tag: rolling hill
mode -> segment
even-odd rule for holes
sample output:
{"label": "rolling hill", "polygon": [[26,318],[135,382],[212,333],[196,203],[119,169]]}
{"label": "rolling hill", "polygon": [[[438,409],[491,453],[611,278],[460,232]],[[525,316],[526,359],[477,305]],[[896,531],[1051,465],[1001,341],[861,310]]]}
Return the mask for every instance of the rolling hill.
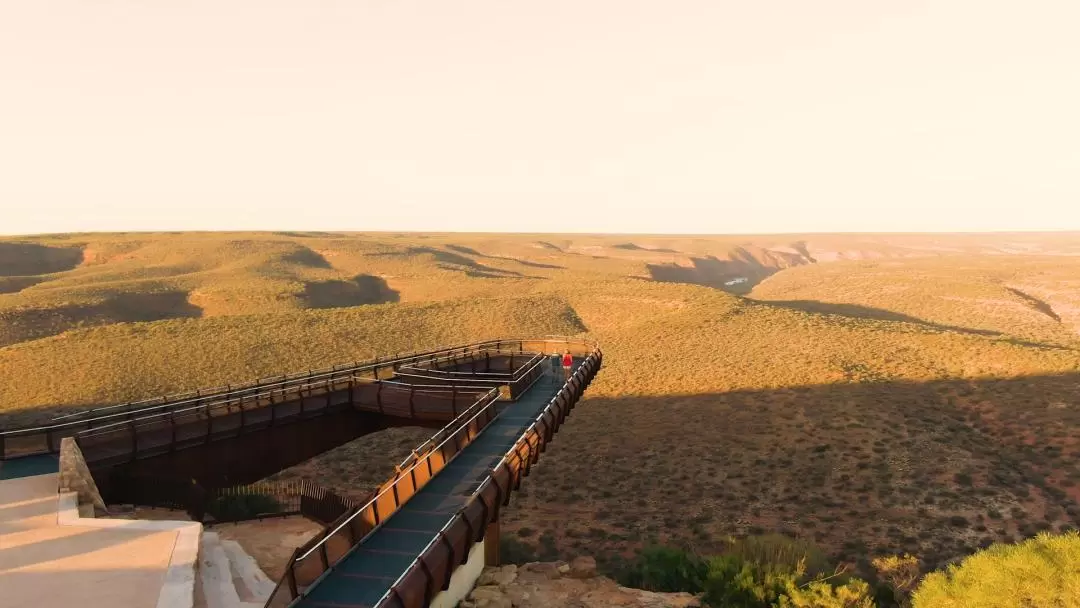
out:
{"label": "rolling hill", "polygon": [[[508,515],[504,529],[543,556],[597,553],[611,562],[649,541],[691,543],[706,550],[727,535],[778,530],[812,539],[835,556],[852,562],[907,550],[935,566],[984,545],[1075,525],[1080,512],[1080,475],[1072,474],[1080,381],[1080,239],[1075,235],[818,235],[722,237],[563,235],[276,233],[50,234],[0,240],[0,425],[39,420],[57,411],[296,371],[387,353],[511,334],[579,334],[598,339],[606,351],[605,368]],[[353,495],[363,495],[425,431],[398,429],[364,438],[279,475],[310,475]]]}

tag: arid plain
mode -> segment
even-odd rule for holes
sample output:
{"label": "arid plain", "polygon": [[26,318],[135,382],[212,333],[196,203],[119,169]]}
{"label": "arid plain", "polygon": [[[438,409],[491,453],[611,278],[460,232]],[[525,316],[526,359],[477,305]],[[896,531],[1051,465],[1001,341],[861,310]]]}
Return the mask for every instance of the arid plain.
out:
{"label": "arid plain", "polygon": [[[598,339],[605,351],[605,367],[509,510],[503,530],[517,550],[544,558],[588,552],[612,567],[646,542],[688,544],[707,553],[733,534],[777,532],[812,540],[837,560],[857,564],[881,555],[911,552],[931,568],[990,544],[1074,527],[1080,515],[1080,473],[1076,469],[1080,373],[1080,234],[904,235],[828,235],[721,237],[343,233],[129,233],[0,238],[0,427],[41,420],[57,412],[327,366],[394,352],[511,335],[572,334]],[[368,436],[278,475],[306,476],[361,498],[430,430],[395,429]]]}

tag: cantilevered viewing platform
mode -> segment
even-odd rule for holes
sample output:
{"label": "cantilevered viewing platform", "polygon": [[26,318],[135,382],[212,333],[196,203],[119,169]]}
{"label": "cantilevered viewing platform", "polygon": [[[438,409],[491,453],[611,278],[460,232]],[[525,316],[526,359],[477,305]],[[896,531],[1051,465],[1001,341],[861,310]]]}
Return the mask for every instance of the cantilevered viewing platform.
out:
{"label": "cantilevered viewing platform", "polygon": [[[600,368],[603,356],[596,345],[569,337],[489,341],[392,357],[153,400],[89,410],[34,427],[0,432],[0,588],[20,590],[8,596],[39,608],[51,605],[27,587],[34,572],[69,579],[63,589],[81,598],[94,598],[94,587],[113,581],[101,605],[146,605],[186,607],[193,605],[196,556],[202,525],[221,521],[206,512],[208,497],[256,491],[249,484],[365,434],[393,426],[428,426],[436,430],[366,501],[352,502],[302,486],[295,511],[326,526],[296,551],[275,586],[257,601],[268,606],[452,606],[468,592],[483,566],[498,563],[498,514]],[[166,506],[187,511],[193,522],[149,522],[89,517],[112,504]],[[96,575],[86,575],[95,559],[110,567]],[[559,363],[563,353],[571,353],[572,365],[566,372]],[[48,547],[65,547],[57,559]],[[128,555],[131,568],[120,567]]]}

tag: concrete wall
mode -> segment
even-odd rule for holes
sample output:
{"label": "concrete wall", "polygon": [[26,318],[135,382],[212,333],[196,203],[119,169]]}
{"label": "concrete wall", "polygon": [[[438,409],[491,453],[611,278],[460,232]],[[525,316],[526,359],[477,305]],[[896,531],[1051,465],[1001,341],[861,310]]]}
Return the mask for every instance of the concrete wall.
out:
{"label": "concrete wall", "polygon": [[171,554],[156,608],[192,608],[194,602],[195,568],[199,553],[202,525],[194,522],[107,519],[82,518],[79,514],[77,493],[72,492],[63,492],[58,495],[57,524],[64,526],[78,526],[92,528],[107,528],[127,530],[160,531],[177,531],[177,536]]}
{"label": "concrete wall", "polygon": [[95,509],[106,511],[106,506],[78,445],[73,438],[66,437],[61,440],[59,460],[59,492],[76,492],[79,505],[92,505]]}

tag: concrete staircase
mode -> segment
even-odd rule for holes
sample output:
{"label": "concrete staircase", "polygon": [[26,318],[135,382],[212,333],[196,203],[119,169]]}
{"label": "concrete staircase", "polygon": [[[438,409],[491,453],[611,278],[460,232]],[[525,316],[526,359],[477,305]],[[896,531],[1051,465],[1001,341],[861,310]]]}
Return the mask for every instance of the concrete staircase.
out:
{"label": "concrete staircase", "polygon": [[199,574],[196,592],[195,608],[262,608],[276,585],[261,570],[254,560],[235,541],[221,540],[215,532],[204,532],[201,541],[200,557],[198,566]]}

